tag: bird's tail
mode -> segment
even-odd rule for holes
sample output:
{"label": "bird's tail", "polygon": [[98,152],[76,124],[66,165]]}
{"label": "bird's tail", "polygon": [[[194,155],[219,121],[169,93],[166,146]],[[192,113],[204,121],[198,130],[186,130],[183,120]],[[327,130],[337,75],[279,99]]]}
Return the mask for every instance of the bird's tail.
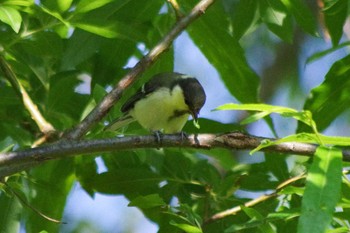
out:
{"label": "bird's tail", "polygon": [[119,129],[131,123],[136,120],[131,116],[129,115],[125,115],[121,117],[114,120],[108,125],[104,128],[104,131],[114,131]]}

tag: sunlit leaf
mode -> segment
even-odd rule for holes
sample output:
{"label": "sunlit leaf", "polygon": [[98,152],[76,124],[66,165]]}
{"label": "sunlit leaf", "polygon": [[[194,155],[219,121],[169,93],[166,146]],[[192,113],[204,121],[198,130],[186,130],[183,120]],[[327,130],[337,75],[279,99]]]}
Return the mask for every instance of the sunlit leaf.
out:
{"label": "sunlit leaf", "polygon": [[340,197],[342,170],[342,152],[338,149],[326,147],[319,147],[315,153],[312,165],[308,173],[305,191],[303,196],[301,214],[298,226],[298,233],[325,232],[328,228],[335,210],[335,207]]}
{"label": "sunlit leaf", "polygon": [[87,0],[82,0],[77,4],[76,11],[74,12],[78,13],[82,13],[94,10],[107,4],[114,1],[115,0],[93,0],[95,1]]}
{"label": "sunlit leaf", "polygon": [[198,227],[187,224],[181,223],[176,223],[175,221],[171,221],[170,224],[177,227],[178,228],[182,230],[187,233],[202,233],[202,230],[199,228]]}
{"label": "sunlit leaf", "polygon": [[20,14],[17,10],[13,8],[8,6],[4,6],[0,5],[0,21],[7,24],[17,33],[18,33],[22,22],[22,18]]}

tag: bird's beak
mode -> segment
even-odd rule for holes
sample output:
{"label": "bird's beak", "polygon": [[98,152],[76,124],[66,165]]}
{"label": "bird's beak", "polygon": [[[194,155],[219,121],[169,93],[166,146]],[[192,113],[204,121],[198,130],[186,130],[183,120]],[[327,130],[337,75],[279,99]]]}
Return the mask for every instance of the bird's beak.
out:
{"label": "bird's beak", "polygon": [[195,122],[196,121],[198,120],[198,116],[199,112],[195,110],[190,112],[192,113],[191,114]]}
{"label": "bird's beak", "polygon": [[198,117],[199,111],[197,110],[193,110],[195,111],[191,111],[191,114],[193,118],[193,123],[195,127],[199,129],[200,127],[200,125],[198,123]]}

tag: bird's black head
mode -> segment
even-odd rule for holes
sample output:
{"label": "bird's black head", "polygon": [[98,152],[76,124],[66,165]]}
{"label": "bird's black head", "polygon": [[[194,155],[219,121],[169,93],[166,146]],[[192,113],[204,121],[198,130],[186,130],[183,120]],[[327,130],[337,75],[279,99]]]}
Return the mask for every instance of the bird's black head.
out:
{"label": "bird's black head", "polygon": [[204,90],[202,86],[198,81],[196,78],[190,77],[186,77],[188,78],[183,78],[179,80],[179,84],[183,91],[184,96],[186,105],[190,108],[190,112],[195,121],[197,120],[200,109],[202,108],[205,103],[206,99],[206,95]]}

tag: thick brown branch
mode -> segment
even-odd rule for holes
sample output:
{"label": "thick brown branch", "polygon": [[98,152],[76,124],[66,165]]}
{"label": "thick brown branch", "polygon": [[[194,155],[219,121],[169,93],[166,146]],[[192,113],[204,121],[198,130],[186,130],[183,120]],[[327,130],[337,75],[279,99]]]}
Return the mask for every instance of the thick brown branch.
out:
{"label": "thick brown branch", "polygon": [[[160,145],[153,135],[137,136],[133,136],[93,140],[75,141],[63,141],[59,143],[21,151],[5,153],[0,153],[0,177],[8,176],[28,168],[36,166],[47,160],[53,160],[75,155],[109,152],[120,150],[143,148],[157,148],[161,147],[166,148],[176,147],[181,148],[198,148],[202,149],[223,148],[239,150],[250,150],[256,148],[264,139],[274,140],[269,138],[257,137],[238,132],[223,134],[207,134],[191,135],[186,138],[178,134],[172,135],[163,135]],[[278,145],[273,146],[263,149],[266,151],[279,152],[285,154],[294,154],[312,156],[316,150],[317,145],[302,143],[283,143]],[[350,155],[349,151],[343,151],[343,159],[350,162]]]}
{"label": "thick brown branch", "polygon": [[74,128],[65,134],[64,137],[67,139],[78,139],[85,135],[88,131],[93,125],[101,120],[108,112],[111,108],[120,98],[124,90],[130,86],[137,78],[137,77],[153,64],[159,57],[163,53],[169,48],[176,37],[189,25],[201,15],[202,15],[209,6],[214,3],[215,0],[202,0],[197,4],[187,16],[180,19],[163,39],[144,57],[127,73],[110,93],[106,95],[103,99],[86,117],[83,121]]}

